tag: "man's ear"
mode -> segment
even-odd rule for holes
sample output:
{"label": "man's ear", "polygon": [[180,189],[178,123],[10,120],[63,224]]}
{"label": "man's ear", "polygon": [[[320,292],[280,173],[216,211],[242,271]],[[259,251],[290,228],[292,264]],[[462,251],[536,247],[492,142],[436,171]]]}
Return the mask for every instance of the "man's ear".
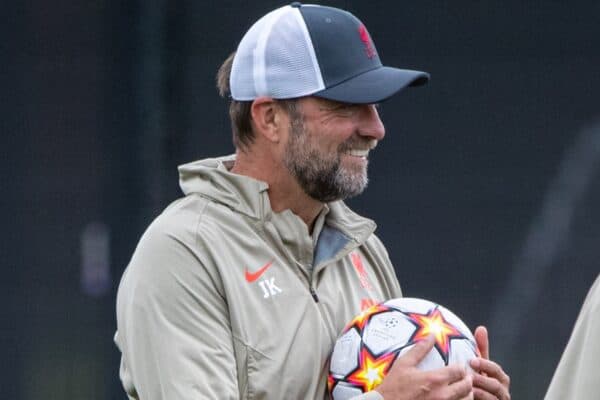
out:
{"label": "man's ear", "polygon": [[267,97],[259,97],[252,102],[251,109],[252,122],[257,135],[261,135],[269,141],[277,143],[281,140],[282,128],[285,123],[285,114],[283,110],[274,99]]}

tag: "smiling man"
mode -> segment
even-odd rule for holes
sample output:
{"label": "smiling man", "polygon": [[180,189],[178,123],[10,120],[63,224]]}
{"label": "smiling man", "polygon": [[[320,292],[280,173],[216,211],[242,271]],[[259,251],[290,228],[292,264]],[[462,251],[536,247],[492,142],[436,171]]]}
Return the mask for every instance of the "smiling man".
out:
{"label": "smiling man", "polygon": [[[339,332],[362,308],[402,294],[385,248],[374,233],[375,223],[352,212],[342,200],[360,194],[367,185],[367,158],[386,133],[375,105],[407,87],[427,83],[427,73],[383,66],[366,27],[353,14],[334,8],[295,3],[270,12],[254,24],[244,36],[237,49],[221,66],[217,80],[221,95],[229,97],[235,155],[191,162],[179,168],[181,187],[185,195],[166,209],[145,232],[121,281],[117,301],[117,333],[114,339],[122,353],[120,376],[129,398],[146,400],[215,399],[323,399],[327,397],[327,361]],[[427,339],[397,360],[381,385],[357,399],[509,399],[508,377],[497,364],[484,358],[478,359],[473,376],[457,365],[423,373],[415,367],[434,345]],[[487,333],[482,328],[475,332],[483,355],[487,354]]]}
{"label": "smiling man", "polygon": [[[323,203],[351,197],[360,194],[365,188],[368,182],[367,173],[368,154],[384,136],[384,128],[373,105],[361,105],[335,102],[317,98],[307,97],[298,102],[303,114],[297,112],[291,113],[291,134],[288,139],[284,159],[284,163],[289,172],[302,187],[304,194]],[[353,119],[362,122],[363,126],[358,127],[353,124]]]}

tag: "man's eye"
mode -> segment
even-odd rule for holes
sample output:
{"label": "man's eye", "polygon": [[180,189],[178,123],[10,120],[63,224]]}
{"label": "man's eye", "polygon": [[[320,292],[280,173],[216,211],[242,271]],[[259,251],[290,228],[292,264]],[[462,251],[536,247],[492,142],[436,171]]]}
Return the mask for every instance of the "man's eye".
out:
{"label": "man's eye", "polygon": [[339,106],[334,110],[345,115],[348,114],[353,114],[358,109],[357,105],[351,104],[343,104]]}

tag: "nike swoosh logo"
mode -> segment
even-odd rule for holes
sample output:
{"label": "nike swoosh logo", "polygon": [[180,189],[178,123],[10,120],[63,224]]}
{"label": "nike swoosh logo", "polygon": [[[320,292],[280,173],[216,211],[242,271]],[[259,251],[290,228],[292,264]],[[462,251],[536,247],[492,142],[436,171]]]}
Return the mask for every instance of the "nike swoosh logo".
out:
{"label": "nike swoosh logo", "polygon": [[271,261],[266,264],[259,269],[254,272],[249,272],[246,266],[245,270],[245,278],[247,282],[251,283],[255,281],[272,265],[273,261],[272,259]]}

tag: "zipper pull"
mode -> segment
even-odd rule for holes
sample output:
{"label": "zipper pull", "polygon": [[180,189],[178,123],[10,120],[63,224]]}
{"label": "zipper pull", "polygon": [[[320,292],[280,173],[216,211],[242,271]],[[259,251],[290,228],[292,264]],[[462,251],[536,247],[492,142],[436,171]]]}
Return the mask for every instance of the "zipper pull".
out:
{"label": "zipper pull", "polygon": [[319,301],[319,299],[316,292],[313,287],[310,287],[310,293],[313,298],[313,299],[317,304]]}

